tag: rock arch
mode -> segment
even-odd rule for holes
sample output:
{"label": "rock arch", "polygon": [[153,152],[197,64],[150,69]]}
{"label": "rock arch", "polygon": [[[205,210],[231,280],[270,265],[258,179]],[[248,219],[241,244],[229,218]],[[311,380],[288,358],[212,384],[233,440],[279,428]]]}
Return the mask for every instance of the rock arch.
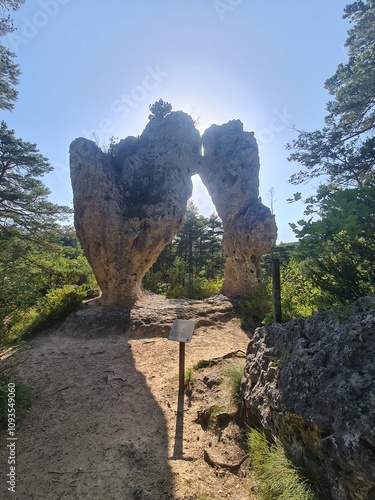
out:
{"label": "rock arch", "polygon": [[[240,297],[251,293],[258,285],[260,274],[259,258],[275,244],[277,230],[274,217],[259,199],[259,161],[257,145],[253,133],[244,132],[241,121],[235,120],[221,126],[213,125],[201,137],[189,115],[179,111],[171,113],[164,118],[153,118],[139,138],[129,137],[121,141],[110,154],[103,153],[92,141],[82,138],[73,141],[70,148],[70,163],[76,231],[102,291],[102,306],[132,307],[142,293],[141,283],[144,275],[156,260],[165,245],[171,241],[181,226],[187,202],[192,193],[191,176],[198,173],[208,189],[224,227],[223,243],[227,258],[222,292],[229,297]],[[200,153],[203,142],[204,156]]]}

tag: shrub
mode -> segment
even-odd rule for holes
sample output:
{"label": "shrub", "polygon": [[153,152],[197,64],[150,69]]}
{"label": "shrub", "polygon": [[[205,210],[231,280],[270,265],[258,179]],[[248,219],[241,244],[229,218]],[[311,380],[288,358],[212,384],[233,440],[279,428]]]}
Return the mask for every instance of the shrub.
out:
{"label": "shrub", "polygon": [[182,285],[178,285],[172,286],[167,290],[166,295],[167,298],[174,298],[183,297],[191,299],[195,299],[199,300],[211,297],[217,293],[218,293],[222,285],[222,279],[209,279],[202,277],[195,277],[191,283],[192,284]]}
{"label": "shrub", "polygon": [[264,278],[259,285],[258,288],[247,297],[241,300],[239,306],[239,315],[241,323],[241,327],[245,329],[252,329],[256,326],[259,326],[265,318],[270,318],[272,314],[272,308],[271,283],[269,279]]}
{"label": "shrub", "polygon": [[6,342],[14,342],[34,334],[56,322],[63,319],[69,314],[78,308],[86,294],[86,286],[76,287],[67,285],[62,288],[56,289],[48,293],[44,297],[40,299],[37,305],[22,313],[18,312],[12,315],[9,319],[4,340]]}
{"label": "shrub", "polygon": [[288,459],[282,446],[280,443],[272,444],[269,443],[264,433],[252,428],[248,434],[248,446],[253,467],[259,479],[262,496],[262,498],[267,499],[296,500],[315,500],[316,497],[306,480],[302,476],[300,470]]}

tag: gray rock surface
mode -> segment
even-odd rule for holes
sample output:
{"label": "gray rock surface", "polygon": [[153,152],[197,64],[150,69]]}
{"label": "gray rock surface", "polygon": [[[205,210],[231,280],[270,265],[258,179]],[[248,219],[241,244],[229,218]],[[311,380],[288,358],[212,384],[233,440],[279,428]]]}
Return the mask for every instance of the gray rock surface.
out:
{"label": "gray rock surface", "polygon": [[191,118],[183,112],[174,112],[163,118],[153,118],[139,138],[129,137],[123,140],[108,154],[103,153],[93,142],[83,138],[76,139],[70,146],[70,159],[76,231],[102,291],[101,302],[103,306],[132,307],[142,295],[142,278],[155,261],[167,243],[171,241],[181,226],[187,202],[192,192],[191,176],[198,172],[210,192],[224,227],[223,245],[228,256],[222,292],[230,297],[242,297],[252,292],[258,285],[260,274],[259,258],[271,248],[276,239],[276,226],[274,217],[259,200],[259,162],[257,145],[253,133],[243,132],[242,122],[236,120],[222,126],[212,126],[203,136],[205,156],[200,155],[202,140]]}
{"label": "gray rock surface", "polygon": [[375,497],[375,297],[357,300],[347,313],[330,312],[318,313],[308,320],[298,320],[285,324],[275,324],[257,329],[248,347],[246,368],[241,387],[249,423],[260,425],[270,434],[279,438],[296,463],[305,467],[317,481],[322,481],[328,491],[327,498],[369,500]]}

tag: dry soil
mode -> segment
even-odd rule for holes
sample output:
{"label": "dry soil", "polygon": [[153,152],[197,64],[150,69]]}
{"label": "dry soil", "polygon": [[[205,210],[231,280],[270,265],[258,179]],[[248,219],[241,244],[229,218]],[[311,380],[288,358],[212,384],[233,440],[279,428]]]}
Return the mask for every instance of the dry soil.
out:
{"label": "dry soil", "polygon": [[[1,489],[0,497],[4,499],[27,500],[89,499],[112,500],[122,499],[149,500],[167,499],[190,500],[226,499],[241,500],[256,498],[256,487],[244,445],[243,433],[233,419],[234,407],[230,400],[225,372],[230,365],[244,366],[245,360],[242,354],[201,370],[193,370],[193,386],[179,397],[178,389],[179,345],[163,336],[157,337],[157,327],[145,337],[138,331],[127,330],[119,324],[101,323],[92,303],[61,324],[27,342],[18,348],[4,353],[1,363],[2,376],[31,387],[34,392],[32,405],[23,415],[16,429],[17,478],[16,493],[7,492],[6,475],[9,470],[7,436],[3,431],[0,437]],[[186,344],[186,368],[192,368],[198,361],[216,358],[238,350],[245,352],[249,339],[235,318],[196,327],[191,344]],[[213,405],[224,414],[219,426],[209,424],[203,417]],[[159,315],[169,302],[158,299]],[[224,466],[238,465],[232,471]]]}

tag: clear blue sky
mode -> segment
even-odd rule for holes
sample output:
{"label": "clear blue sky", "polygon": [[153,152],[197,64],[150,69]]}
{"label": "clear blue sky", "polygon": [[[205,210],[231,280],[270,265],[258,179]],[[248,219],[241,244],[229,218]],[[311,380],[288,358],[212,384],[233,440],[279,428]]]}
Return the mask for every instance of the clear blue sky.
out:
{"label": "clear blue sky", "polygon": [[[342,17],[344,7],[349,1],[333,0],[108,0],[26,0],[25,4],[13,17],[17,31],[6,38],[5,43],[16,52],[22,71],[18,101],[13,113],[3,112],[2,116],[23,140],[33,141],[56,169],[43,179],[51,190],[51,201],[71,206],[72,194],[70,182],[68,151],[70,142],[81,135],[89,138],[94,129],[101,143],[106,143],[111,135],[121,138],[140,134],[148,122],[148,106],[160,98],[171,103],[174,110],[181,110],[200,117],[200,131],[215,123],[220,125],[232,119],[240,119],[247,131],[254,131],[260,147],[261,169],[261,195],[264,203],[269,205],[268,191],[273,186],[276,192],[274,206],[279,232],[279,241],[290,241],[295,238],[288,224],[302,218],[303,205],[286,203],[286,199],[301,188],[289,185],[288,178],[300,167],[287,161],[286,143],[296,136],[291,127],[309,130],[319,128],[324,124],[325,105],[329,97],[324,88],[324,81],[334,73],[338,63],[346,61],[344,46],[348,24]],[[214,209],[199,183],[195,183],[194,200],[206,216]],[[302,188],[305,193],[314,186]]]}

